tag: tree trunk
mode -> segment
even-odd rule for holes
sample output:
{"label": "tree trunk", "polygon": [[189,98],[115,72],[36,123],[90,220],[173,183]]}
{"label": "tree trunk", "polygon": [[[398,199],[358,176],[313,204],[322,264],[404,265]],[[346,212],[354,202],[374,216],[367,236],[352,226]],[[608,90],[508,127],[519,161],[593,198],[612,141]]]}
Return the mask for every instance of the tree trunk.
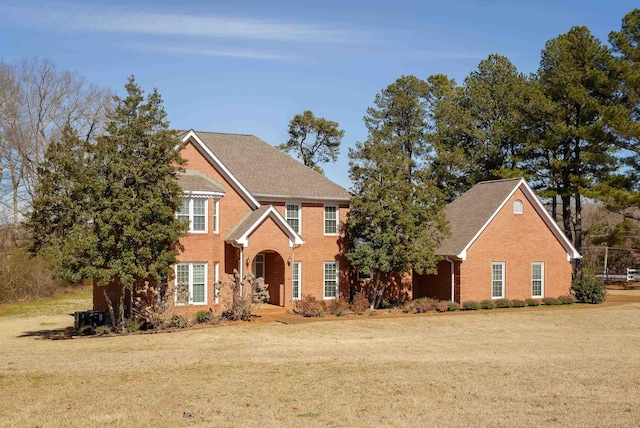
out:
{"label": "tree trunk", "polygon": [[[583,239],[582,232],[582,223],[581,210],[582,212],[581,196],[578,192],[574,195],[575,201],[575,223],[574,227],[575,233],[575,244],[576,250],[580,253],[582,253],[582,243]],[[580,276],[582,267],[581,259],[575,259],[575,267],[576,275]]]}
{"label": "tree trunk", "polygon": [[106,286],[101,287],[104,294],[103,295],[107,304],[111,320],[112,327],[113,326],[115,326],[115,313],[112,302],[108,295],[106,290]]}
{"label": "tree trunk", "polygon": [[571,216],[571,195],[561,195],[562,207],[562,213],[563,225],[565,234],[572,243],[576,243],[573,235],[573,226]]}

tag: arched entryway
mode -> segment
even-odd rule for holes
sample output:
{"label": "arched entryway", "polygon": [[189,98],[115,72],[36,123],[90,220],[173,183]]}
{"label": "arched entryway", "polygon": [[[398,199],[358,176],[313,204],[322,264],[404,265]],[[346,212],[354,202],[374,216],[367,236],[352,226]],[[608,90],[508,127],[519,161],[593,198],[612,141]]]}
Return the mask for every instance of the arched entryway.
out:
{"label": "arched entryway", "polygon": [[268,286],[269,294],[269,303],[275,305],[284,306],[285,302],[285,265],[284,260],[280,254],[274,251],[266,250],[257,254],[252,261],[252,271],[256,277],[263,277]]}

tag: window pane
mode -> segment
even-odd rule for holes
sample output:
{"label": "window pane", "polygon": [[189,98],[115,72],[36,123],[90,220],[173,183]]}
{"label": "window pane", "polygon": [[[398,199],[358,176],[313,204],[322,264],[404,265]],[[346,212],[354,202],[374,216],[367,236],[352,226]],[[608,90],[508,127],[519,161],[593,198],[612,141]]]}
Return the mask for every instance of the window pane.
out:
{"label": "window pane", "polygon": [[324,294],[325,298],[332,298],[337,297],[337,267],[335,262],[329,262],[324,264]]}
{"label": "window pane", "polygon": [[300,215],[299,210],[299,205],[295,204],[286,204],[286,217],[287,221],[296,232],[300,233],[299,224]]}
{"label": "window pane", "polygon": [[292,285],[293,289],[292,294],[293,298],[296,299],[300,298],[300,262],[294,262],[292,266]]}
{"label": "window pane", "polygon": [[193,274],[192,297],[192,301],[195,303],[205,303],[205,266],[202,264],[193,264]]}
{"label": "window pane", "polygon": [[337,207],[325,206],[325,233],[332,234],[337,233]]}
{"label": "window pane", "polygon": [[542,297],[543,275],[543,267],[542,263],[533,263],[532,266],[532,296],[537,297]]}
{"label": "window pane", "polygon": [[194,214],[197,215],[204,215],[205,213],[205,205],[207,201],[203,199],[196,199],[192,202],[194,202]]}
{"label": "window pane", "polygon": [[503,293],[503,265],[499,263],[493,263],[492,266],[492,297],[502,297]]}
{"label": "window pane", "polygon": [[189,220],[189,199],[182,199],[182,203],[178,210],[178,218],[179,220],[188,222]]}
{"label": "window pane", "polygon": [[203,216],[194,216],[192,226],[192,230],[195,231],[205,231],[205,217]]}
{"label": "window pane", "polygon": [[189,264],[178,264],[176,267],[176,303],[182,304],[186,304],[188,302],[189,292]]}

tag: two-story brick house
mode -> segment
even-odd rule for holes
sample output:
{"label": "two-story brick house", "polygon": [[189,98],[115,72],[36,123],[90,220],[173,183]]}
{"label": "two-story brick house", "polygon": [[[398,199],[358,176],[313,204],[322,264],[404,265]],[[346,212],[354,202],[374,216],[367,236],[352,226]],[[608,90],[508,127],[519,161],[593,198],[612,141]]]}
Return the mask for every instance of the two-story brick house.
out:
{"label": "two-story brick house", "polygon": [[175,282],[188,284],[189,294],[188,307],[197,310],[207,309],[220,302],[214,292],[214,285],[217,281],[229,278],[235,268],[244,276],[250,270],[269,284],[270,304],[288,306],[303,295],[312,295],[321,300],[335,299],[348,292],[347,275],[347,264],[341,257],[341,227],[348,213],[350,194],[343,188],[263,141],[250,135],[197,132],[191,131],[181,133],[180,138],[185,144],[181,155],[188,161],[179,182],[184,191],[183,205],[177,215],[190,223],[190,231],[181,241],[184,249],[175,268]]}

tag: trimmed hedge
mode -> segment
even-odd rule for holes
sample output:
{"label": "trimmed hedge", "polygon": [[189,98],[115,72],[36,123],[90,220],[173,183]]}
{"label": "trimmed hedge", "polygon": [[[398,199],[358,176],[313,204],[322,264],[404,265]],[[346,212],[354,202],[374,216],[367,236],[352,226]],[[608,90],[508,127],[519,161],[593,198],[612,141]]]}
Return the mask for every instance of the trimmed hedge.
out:
{"label": "trimmed hedge", "polygon": [[504,299],[499,299],[495,301],[495,306],[498,308],[508,308],[512,306],[511,303],[508,299],[506,299],[502,298]]}
{"label": "trimmed hedge", "polygon": [[482,309],[488,309],[486,310],[494,309],[495,307],[495,305],[493,301],[491,300],[485,299],[487,300],[482,300],[480,303]]}
{"label": "trimmed hedge", "polygon": [[542,303],[545,305],[560,305],[562,304],[561,301],[554,297],[546,297],[542,299]]}
{"label": "trimmed hedge", "polygon": [[462,303],[462,308],[465,310],[476,310],[480,309],[480,303],[476,301],[470,300]]}

